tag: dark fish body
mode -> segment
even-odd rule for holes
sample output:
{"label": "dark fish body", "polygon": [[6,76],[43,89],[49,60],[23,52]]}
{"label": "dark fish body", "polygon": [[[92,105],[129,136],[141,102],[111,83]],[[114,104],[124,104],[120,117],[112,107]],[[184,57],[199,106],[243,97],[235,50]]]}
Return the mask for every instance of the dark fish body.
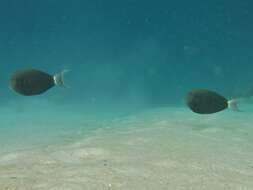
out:
{"label": "dark fish body", "polygon": [[23,95],[28,96],[37,95],[41,94],[45,92],[54,86],[55,86],[54,77],[54,76],[48,74],[42,71],[37,70],[33,69],[29,69],[31,70],[25,70],[16,72],[11,78],[10,84],[12,89],[17,92]]}
{"label": "dark fish body", "polygon": [[210,114],[214,113],[219,112],[228,108],[229,104],[228,100],[224,97],[217,93],[216,92],[204,89],[194,89],[187,94],[186,101],[188,106],[193,112],[201,114]]}

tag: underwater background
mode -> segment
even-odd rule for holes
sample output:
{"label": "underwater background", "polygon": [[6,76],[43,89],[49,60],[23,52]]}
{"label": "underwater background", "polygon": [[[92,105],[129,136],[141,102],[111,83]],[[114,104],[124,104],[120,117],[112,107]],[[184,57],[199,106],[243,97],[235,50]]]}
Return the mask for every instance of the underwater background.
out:
{"label": "underwater background", "polygon": [[[194,189],[253,189],[253,184],[249,179],[253,177],[252,164],[253,148],[252,112],[250,102],[246,104],[247,109],[246,113],[234,113],[228,110],[209,116],[198,116],[186,108],[184,99],[187,92],[193,88],[205,88],[215,90],[229,99],[253,94],[253,56],[252,52],[253,36],[253,2],[249,0],[240,1],[216,0],[173,1],[159,0],[155,1],[133,0],[118,1],[114,0],[45,0],[41,1],[23,0],[0,1],[0,21],[1,25],[0,36],[0,106],[0,189],[76,189],[169,189],[186,189],[190,187]],[[9,78],[15,71],[27,68],[37,68],[53,75],[65,69],[71,70],[64,78],[68,88],[55,87],[41,96],[23,97],[9,89]],[[118,165],[111,165],[111,170],[107,171],[106,176],[115,176],[109,179],[95,172],[96,182],[91,180],[91,174],[73,174],[73,179],[84,181],[81,176],[90,176],[85,184],[67,181],[64,187],[59,185],[61,180],[65,181],[72,175],[59,176],[63,171],[51,171],[57,159],[66,172],[75,170],[74,166],[80,167],[79,156],[90,164],[90,159],[99,161],[110,160],[110,157],[124,155],[130,155],[123,158],[125,169],[133,167],[131,171],[125,170],[114,170]],[[137,178],[152,171],[165,177],[172,170],[178,172],[160,184],[159,179],[146,182],[154,176],[144,176],[138,183]],[[151,169],[149,164],[154,164],[156,159],[171,157],[175,162],[160,162]],[[222,166],[216,170],[204,170],[213,157],[216,165]],[[38,166],[37,160],[43,159],[48,154],[51,160],[44,162],[51,167]],[[148,160],[137,174],[133,169],[139,166],[144,156]],[[79,152],[67,154],[69,149],[73,150],[71,143],[78,147]],[[188,172],[196,169],[207,171],[204,175]],[[137,155],[138,161],[134,162],[131,158],[143,150],[143,157]],[[51,175],[58,175],[57,179],[51,181],[46,178]],[[111,152],[104,153],[104,149],[95,149],[102,145]],[[31,150],[32,152],[17,154],[16,151]],[[104,172],[96,164],[92,162],[92,167]],[[86,145],[93,148],[84,153]],[[190,176],[195,176],[194,181],[188,182]],[[48,150],[44,153],[45,147],[55,147]],[[184,163],[188,164],[195,167],[187,168]],[[39,170],[46,173],[35,175]],[[27,173],[29,167],[35,167]],[[129,177],[129,184],[124,180]],[[137,147],[129,149],[128,145]],[[27,164],[27,168],[19,168]],[[178,159],[180,164],[175,164]]]}
{"label": "underwater background", "polygon": [[[105,101],[114,104],[127,100],[145,103],[149,105],[167,104],[180,102],[186,91],[193,87],[205,87],[215,89],[229,95],[233,96],[235,92],[250,86],[252,82],[251,72],[252,58],[251,45],[253,40],[252,35],[252,14],[251,9],[252,1],[181,1],[175,2],[161,1],[151,2],[130,0],[122,1],[104,1],[100,0],[88,1],[76,0],[72,2],[52,0],[39,1],[19,0],[1,1],[1,21],[2,25],[0,33],[1,47],[1,80],[3,97],[9,97],[10,92],[5,88],[11,73],[17,69],[33,67],[44,69],[52,74],[66,68],[70,69],[72,80],[68,82],[72,89],[64,93],[67,97],[65,103],[81,99],[88,102],[95,96],[98,101]],[[51,92],[45,96],[52,97],[56,92]]]}

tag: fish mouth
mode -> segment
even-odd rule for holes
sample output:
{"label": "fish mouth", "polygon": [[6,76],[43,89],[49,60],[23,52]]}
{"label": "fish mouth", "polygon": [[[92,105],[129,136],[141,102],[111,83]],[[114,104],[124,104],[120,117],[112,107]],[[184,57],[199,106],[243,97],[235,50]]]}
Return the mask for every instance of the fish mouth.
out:
{"label": "fish mouth", "polygon": [[16,87],[18,85],[18,81],[14,79],[11,79],[10,84],[8,84],[12,87]]}

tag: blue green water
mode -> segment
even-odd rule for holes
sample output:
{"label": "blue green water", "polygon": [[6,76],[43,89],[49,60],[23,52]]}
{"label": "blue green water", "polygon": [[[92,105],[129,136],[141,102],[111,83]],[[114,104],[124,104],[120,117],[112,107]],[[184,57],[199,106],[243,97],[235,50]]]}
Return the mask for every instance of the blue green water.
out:
{"label": "blue green water", "polygon": [[[136,129],[136,134],[144,128],[152,124],[154,128],[164,122],[171,128],[143,133],[143,139],[136,138],[134,142],[138,142],[141,150],[146,148],[145,140],[156,134],[153,141],[160,145],[166,141],[163,135],[172,132],[171,139],[175,139],[175,146],[182,156],[187,146],[172,134],[179,135],[188,143],[192,142],[191,150],[198,147],[198,142],[203,132],[207,151],[214,152],[214,159],[223,150],[230,156],[239,162],[243,158],[250,162],[253,150],[250,145],[253,133],[251,125],[252,101],[248,101],[239,106],[243,108],[244,113],[234,113],[229,110],[206,117],[193,114],[184,104],[184,99],[187,92],[193,88],[206,88],[217,91],[229,99],[246,95],[253,95],[252,61],[253,27],[253,2],[249,0],[239,1],[198,0],[192,1],[185,0],[176,2],[163,0],[154,1],[134,0],[117,1],[113,0],[76,0],[72,1],[61,0],[9,0],[0,2],[0,143],[0,155],[28,149],[42,150],[46,146],[57,146],[95,137],[99,133],[98,141],[92,140],[95,145],[104,144],[114,149],[117,144],[114,139],[120,140],[121,129],[135,137],[133,129]],[[64,79],[69,88],[65,89],[55,87],[40,96],[26,97],[17,94],[8,88],[10,76],[18,69],[36,68],[54,75],[64,69],[71,70]],[[238,183],[246,182],[245,189],[253,188],[253,184],[247,180],[252,174],[246,162],[240,166],[230,165],[235,171],[249,175],[241,177]],[[199,158],[208,158],[189,154],[189,164],[197,163]],[[245,156],[240,157],[227,149],[229,145]],[[142,189],[134,181],[129,187],[133,189]],[[136,149],[127,149],[126,153],[130,155],[136,153]],[[153,147],[155,154],[159,154],[159,147]],[[7,188],[6,183],[0,181],[0,187]],[[106,137],[107,127],[113,136]],[[234,179],[233,172],[225,175]],[[183,126],[176,131],[173,126]],[[161,152],[161,157],[171,155]],[[212,189],[212,184],[208,184],[206,189]],[[236,145],[238,139],[242,148]],[[178,175],[178,179],[185,180],[182,176]],[[197,187],[201,187],[193,183],[191,187]],[[89,190],[94,186],[86,185]],[[174,143],[169,138],[167,143]],[[227,145],[219,148],[219,144]],[[221,189],[222,185],[213,189]],[[162,137],[159,143],[159,133]],[[126,149],[122,144],[122,151]],[[26,186],[20,187],[29,190]],[[195,180],[201,184],[200,179]],[[224,134],[224,142],[221,141]]]}
{"label": "blue green water", "polygon": [[65,1],[49,0],[36,2],[11,0],[1,2],[1,21],[2,25],[0,33],[1,49],[0,53],[1,59],[1,82],[2,88],[1,92],[4,100],[18,97],[11,97],[6,85],[8,78],[12,72],[20,68],[35,67],[53,73],[57,72],[64,68],[73,70],[71,84],[73,88],[66,93],[64,99],[56,89],[43,96],[49,98],[59,95],[62,101],[69,103],[77,100],[88,101],[92,98],[96,97],[98,101],[116,104],[120,101],[131,100],[135,98],[140,98],[135,104],[142,101],[148,104],[156,104],[178,103],[188,89],[201,86],[217,90],[225,95],[231,96],[245,88],[251,88],[252,81],[251,72],[251,63],[252,57],[251,48],[252,40],[252,1],[239,2],[235,1],[209,1],[205,2],[198,0],[191,2],[187,1],[169,2],[160,0],[156,2],[149,2],[129,0],[123,2],[113,1],[85,1],[77,0],[73,2]]}

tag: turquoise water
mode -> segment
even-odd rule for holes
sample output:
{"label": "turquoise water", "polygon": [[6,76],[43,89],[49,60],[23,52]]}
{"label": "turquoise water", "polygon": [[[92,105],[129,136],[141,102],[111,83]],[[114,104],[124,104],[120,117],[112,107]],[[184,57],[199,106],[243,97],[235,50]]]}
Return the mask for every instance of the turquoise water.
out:
{"label": "turquoise water", "polygon": [[[252,76],[252,50],[253,39],[252,12],[253,4],[250,0],[241,1],[186,1],[171,2],[160,0],[153,2],[129,0],[121,1],[111,0],[107,1],[97,0],[87,1],[79,0],[71,1],[48,0],[38,1],[10,0],[0,2],[0,20],[2,24],[0,32],[0,160],[0,189],[42,190],[117,189],[252,189],[253,168],[252,163],[253,153],[252,100],[248,99],[239,103],[240,113],[227,110],[211,115],[198,115],[191,112],[186,106],[184,100],[186,93],[193,88],[206,88],[217,91],[229,99],[245,96],[252,96],[253,81]],[[9,77],[18,69],[35,68],[54,74],[66,69],[70,70],[65,79],[68,88],[55,87],[40,96],[24,97],[9,89]]]}

